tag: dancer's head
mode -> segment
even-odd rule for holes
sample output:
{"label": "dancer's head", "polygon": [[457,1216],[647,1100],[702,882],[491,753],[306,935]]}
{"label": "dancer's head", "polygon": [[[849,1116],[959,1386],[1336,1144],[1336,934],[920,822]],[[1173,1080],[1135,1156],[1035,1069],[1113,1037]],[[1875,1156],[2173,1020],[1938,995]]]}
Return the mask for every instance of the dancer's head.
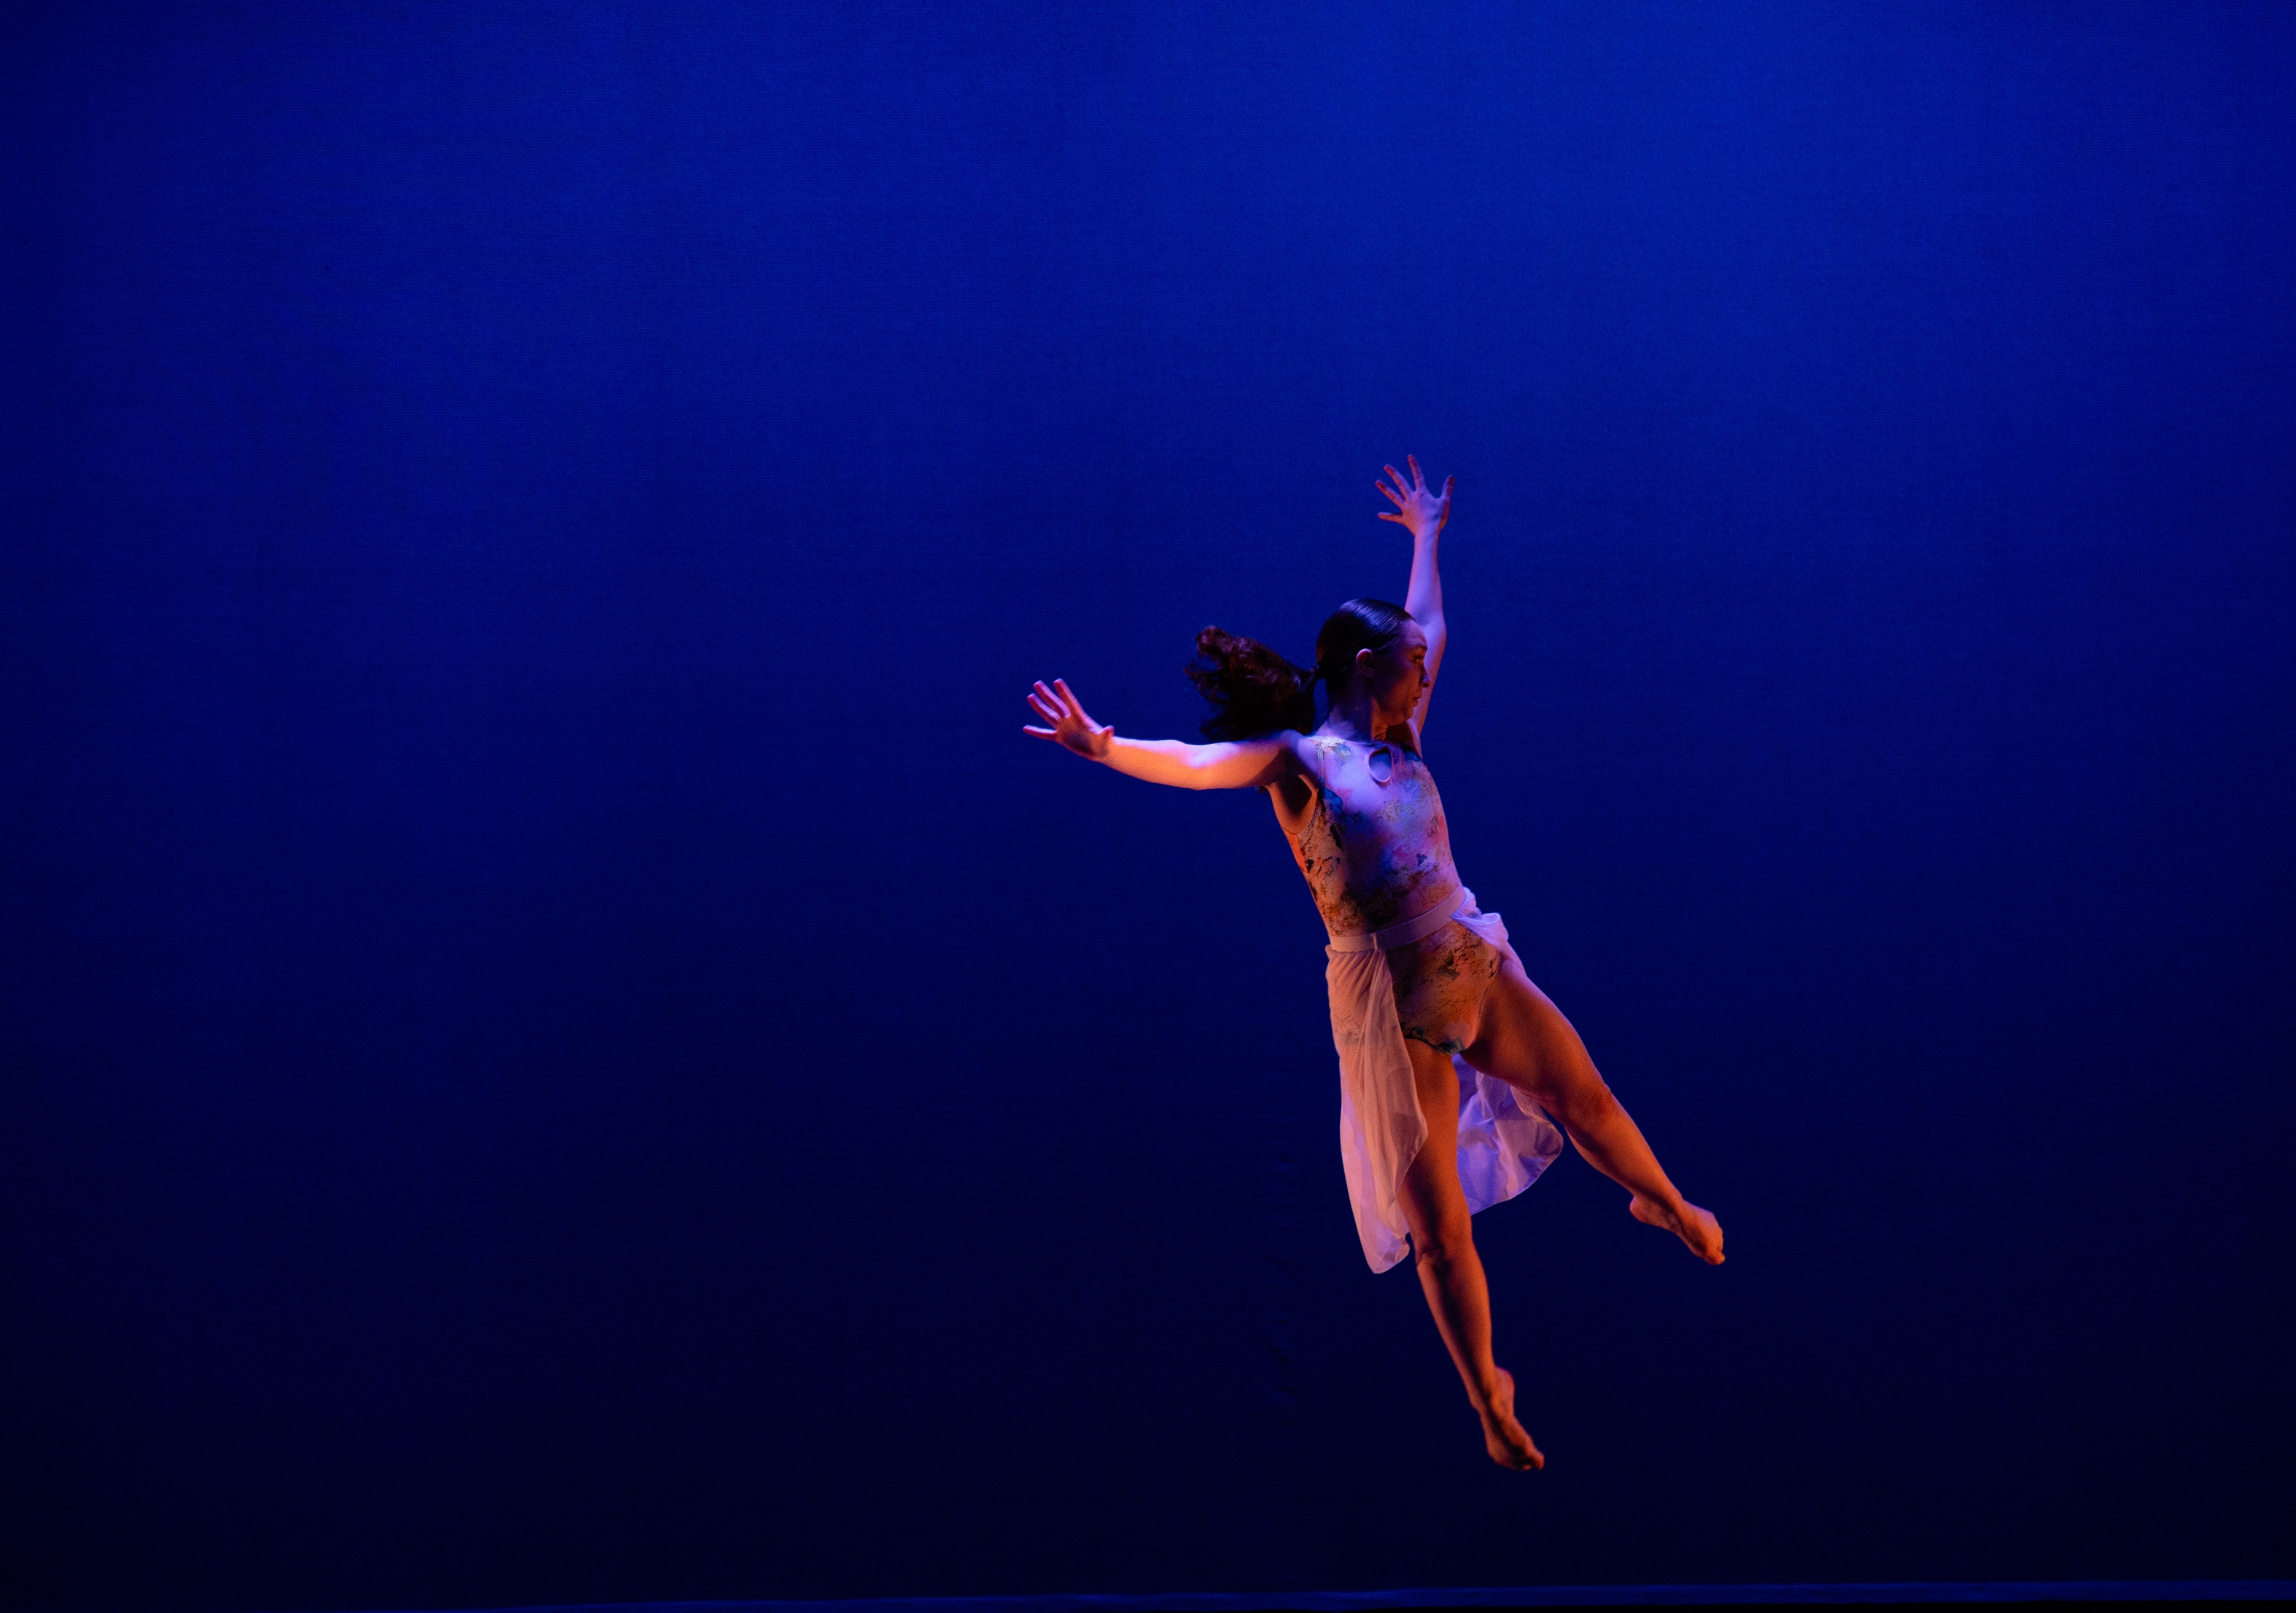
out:
{"label": "dancer's head", "polygon": [[1326,621],[1317,636],[1315,668],[1300,667],[1259,642],[1208,626],[1197,636],[1197,657],[1186,669],[1190,678],[1216,710],[1201,726],[1205,737],[1217,740],[1249,738],[1289,728],[1307,733],[1317,725],[1312,685],[1322,680],[1333,704],[1351,699],[1358,685],[1389,712],[1406,712],[1414,706],[1425,646],[1424,635],[1406,610],[1386,601],[1357,598],[1343,604]]}
{"label": "dancer's head", "polygon": [[1423,632],[1404,609],[1386,601],[1360,598],[1344,602],[1325,622],[1317,637],[1316,673],[1325,682],[1331,700],[1335,704],[1352,699],[1358,686],[1389,711],[1407,711],[1416,705],[1421,665],[1411,654],[1414,647],[1423,657],[1426,643]]}

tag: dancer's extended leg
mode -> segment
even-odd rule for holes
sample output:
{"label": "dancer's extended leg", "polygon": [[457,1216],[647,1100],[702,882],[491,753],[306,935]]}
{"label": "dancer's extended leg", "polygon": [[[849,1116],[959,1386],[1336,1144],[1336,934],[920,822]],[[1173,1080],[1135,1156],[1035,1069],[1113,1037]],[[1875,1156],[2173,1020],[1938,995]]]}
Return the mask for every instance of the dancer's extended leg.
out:
{"label": "dancer's extended leg", "polygon": [[1504,962],[1486,996],[1477,1038],[1463,1055],[1470,1064],[1515,1086],[1537,1101],[1562,1128],[1587,1161],[1634,1195],[1629,1208],[1637,1219],[1676,1232],[1694,1254],[1714,1265],[1723,1260],[1723,1233],[1713,1215],[1685,1200],[1667,1176],[1636,1124],[1599,1075],[1581,1040],[1564,1016],[1512,959]]}
{"label": "dancer's extended leg", "polygon": [[1449,1057],[1422,1043],[1408,1043],[1421,1109],[1428,1125],[1428,1139],[1400,1183],[1399,1196],[1414,1243],[1417,1274],[1431,1309],[1484,1426],[1487,1447],[1494,1462],[1515,1469],[1542,1468],[1545,1459],[1513,1413],[1513,1378],[1493,1363],[1487,1282],[1472,1239],[1469,1209],[1456,1173],[1458,1077]]}

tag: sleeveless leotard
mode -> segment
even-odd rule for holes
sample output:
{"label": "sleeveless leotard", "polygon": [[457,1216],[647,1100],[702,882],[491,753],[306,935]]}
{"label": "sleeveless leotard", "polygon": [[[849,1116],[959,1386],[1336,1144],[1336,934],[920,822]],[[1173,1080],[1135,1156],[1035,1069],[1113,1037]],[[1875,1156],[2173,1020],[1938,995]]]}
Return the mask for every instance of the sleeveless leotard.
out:
{"label": "sleeveless leotard", "polygon": [[1505,960],[1514,955],[1499,915],[1481,913],[1453,867],[1441,803],[1423,758],[1403,746],[1312,735],[1315,795],[1307,823],[1288,839],[1332,936],[1325,974],[1341,1078],[1340,1148],[1355,1221],[1367,1264],[1384,1272],[1406,1256],[1408,1232],[1398,1190],[1429,1134],[1407,1044],[1413,1039],[1449,1053],[1458,1084],[1457,1169],[1469,1208],[1476,1212],[1524,1191],[1562,1150],[1562,1137],[1549,1121],[1504,1082],[1472,1069],[1460,1054],[1474,1042],[1488,987]]}
{"label": "sleeveless leotard", "polygon": [[[1383,929],[1433,908],[1459,888],[1439,795],[1423,757],[1394,742],[1366,743],[1316,735],[1308,739],[1317,757],[1314,808],[1292,848],[1329,930],[1336,937]],[[1460,1054],[1476,1037],[1484,995],[1501,965],[1502,954],[1463,923],[1453,921],[1421,940],[1387,952],[1403,1035],[1449,1054]]]}

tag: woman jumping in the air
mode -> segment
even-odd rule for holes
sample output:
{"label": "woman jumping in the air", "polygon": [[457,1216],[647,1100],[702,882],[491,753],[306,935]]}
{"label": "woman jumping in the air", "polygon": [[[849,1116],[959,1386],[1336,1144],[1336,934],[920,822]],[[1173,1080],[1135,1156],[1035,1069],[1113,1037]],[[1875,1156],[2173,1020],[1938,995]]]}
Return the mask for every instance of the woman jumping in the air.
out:
{"label": "woman jumping in the air", "polygon": [[[1482,914],[1455,870],[1439,797],[1420,750],[1446,636],[1436,552],[1452,488],[1432,495],[1414,458],[1408,481],[1390,465],[1380,489],[1400,513],[1380,513],[1413,532],[1414,553],[1405,608],[1366,598],[1346,602],[1322,626],[1311,672],[1252,641],[1206,628],[1189,674],[1217,710],[1202,727],[1211,744],[1123,739],[1091,720],[1064,681],[1036,684],[1028,701],[1046,726],[1024,730],[1138,779],[1193,789],[1265,788],[1332,937],[1326,978],[1341,1072],[1342,1162],[1365,1255],[1375,1271],[1398,1263],[1409,1235],[1423,1290],[1482,1423],[1491,1459],[1512,1469],[1540,1468],[1545,1460],[1515,1414],[1513,1378],[1493,1363],[1487,1284],[1471,1235],[1470,1213],[1521,1191],[1562,1149],[1550,1116],[1595,1167],[1629,1191],[1635,1217],[1676,1233],[1702,1260],[1721,1263],[1724,1236],[1713,1215],[1683,1200],[1562,1015],[1527,977],[1496,914]],[[1327,684],[1329,715],[1316,725],[1312,684]]]}

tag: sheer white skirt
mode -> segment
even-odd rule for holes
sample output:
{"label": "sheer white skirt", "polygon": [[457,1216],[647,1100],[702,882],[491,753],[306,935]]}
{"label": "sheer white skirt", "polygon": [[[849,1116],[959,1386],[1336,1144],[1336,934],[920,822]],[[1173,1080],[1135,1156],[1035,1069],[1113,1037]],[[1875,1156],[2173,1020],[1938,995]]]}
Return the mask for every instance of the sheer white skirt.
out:
{"label": "sheer white skirt", "polygon": [[[1464,887],[1456,895],[1412,920],[1382,931],[1335,938],[1327,949],[1327,980],[1333,1037],[1341,1069],[1341,1149],[1348,1189],[1365,1257],[1375,1273],[1393,1267],[1407,1254],[1407,1227],[1398,1196],[1401,1180],[1429,1136],[1397,1010],[1386,951],[1421,939],[1455,919],[1509,958],[1516,958],[1499,915],[1481,913]],[[1547,1118],[1509,1086],[1453,1057],[1459,1083],[1457,1171],[1472,1213],[1510,1199],[1529,1187],[1562,1150],[1563,1136]]]}

